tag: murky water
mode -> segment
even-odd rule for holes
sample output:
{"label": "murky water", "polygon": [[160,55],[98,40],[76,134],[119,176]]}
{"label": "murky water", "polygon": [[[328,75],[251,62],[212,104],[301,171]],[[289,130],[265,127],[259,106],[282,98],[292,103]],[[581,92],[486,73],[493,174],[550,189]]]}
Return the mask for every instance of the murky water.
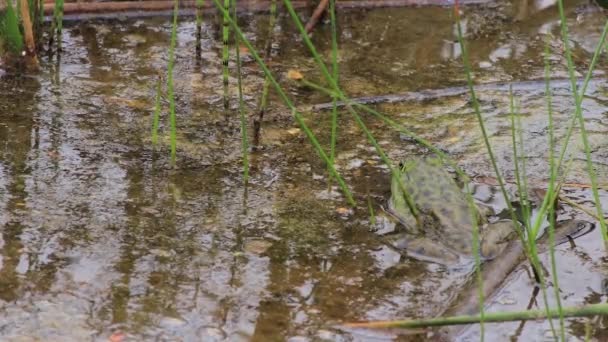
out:
{"label": "murky water", "polygon": [[[335,186],[329,191],[326,170],[286,109],[272,95],[272,107],[265,117],[260,146],[251,154],[251,185],[245,190],[242,180],[237,112],[222,112],[220,47],[217,19],[207,18],[201,61],[195,60],[194,22],[184,21],[179,26],[176,74],[178,125],[178,168],[170,168],[166,136],[156,151],[151,147],[150,133],[156,81],[166,68],[170,29],[168,20],[83,23],[66,28],[62,58],[45,58],[40,75],[0,77],[0,321],[0,339],[10,341],[106,341],[112,334],[125,333],[124,341],[319,340],[419,340],[426,335],[339,330],[334,322],[432,316],[443,311],[467,277],[440,266],[406,259],[381,244],[372,230],[366,205],[369,197],[378,213],[386,203],[390,189],[388,171],[346,112],[340,118],[337,164],[359,203],[352,212]],[[464,79],[449,8],[412,8],[343,13],[340,17],[341,84],[351,96],[376,95],[462,85]],[[540,13],[527,12],[517,24],[509,20],[518,13],[492,8],[468,8],[466,14],[476,81],[488,82],[543,78],[542,50],[548,37],[555,78],[567,75],[555,8]],[[473,112],[465,96],[452,96],[428,101],[377,105],[385,114],[448,151],[470,175],[484,179],[492,173]],[[566,306],[607,301],[601,285],[608,272],[598,230],[576,241],[577,247],[559,246],[557,254],[562,299]],[[527,169],[531,185],[542,187],[547,178],[547,120],[542,81],[537,90],[517,92],[526,143]],[[294,67],[313,80],[321,77],[287,17],[280,18],[272,67],[299,106],[325,102],[330,99],[288,83],[283,74]],[[606,61],[601,60],[583,105],[599,183],[608,184]],[[514,179],[507,92],[486,90],[478,94],[498,163],[509,181]],[[605,15],[582,4],[570,4],[568,15],[575,58],[582,76],[602,30]],[[523,267],[514,272],[490,303],[489,311],[520,310],[527,306],[534,286]],[[391,159],[400,160],[426,151],[371,117],[363,117]],[[489,325],[487,331],[490,340],[540,340],[549,337],[547,321]],[[574,103],[568,89],[554,88],[556,135],[562,142]],[[573,160],[569,182],[588,183],[580,134],[575,130],[570,150]],[[254,108],[264,79],[254,63],[244,62],[246,103]],[[257,47],[265,46],[266,16],[243,18],[243,27]],[[325,147],[329,146],[329,114],[323,111],[304,114]],[[320,27],[313,38],[321,53],[329,57],[329,27]],[[574,201],[590,206],[590,190],[570,186],[564,193]],[[567,332],[574,340],[583,336],[585,319],[567,320]],[[576,210],[565,208],[560,217],[593,220]],[[599,340],[606,339],[605,321],[598,320],[593,335]],[[475,327],[461,338],[477,340]],[[163,134],[168,134],[168,118],[164,116]],[[494,202],[492,190],[482,194]],[[549,266],[547,254],[540,259]]]}

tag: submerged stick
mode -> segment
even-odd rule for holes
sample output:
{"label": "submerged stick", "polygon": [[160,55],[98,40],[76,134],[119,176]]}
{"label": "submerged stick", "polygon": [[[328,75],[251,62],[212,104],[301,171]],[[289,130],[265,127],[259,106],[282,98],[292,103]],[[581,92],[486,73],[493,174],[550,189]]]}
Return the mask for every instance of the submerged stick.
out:
{"label": "submerged stick", "polygon": [[[414,320],[381,321],[377,322],[349,323],[343,324],[342,326],[352,328],[385,329],[392,328],[402,328],[409,329],[435,327],[453,325],[463,325],[479,323],[481,317],[478,315],[464,315],[462,316],[456,316]],[[547,314],[546,310],[531,310],[527,311],[509,312],[486,313],[484,317],[484,322],[489,323],[494,322],[521,321],[530,320],[547,319]],[[563,308],[564,317],[583,317],[599,315],[608,315],[608,304],[603,303],[601,304],[594,304],[575,307],[569,307]],[[556,317],[558,314],[556,309],[552,309],[549,313],[551,317]]]}
{"label": "submerged stick", "polygon": [[[427,89],[418,91],[406,92],[399,94],[393,94],[373,96],[369,96],[350,99],[351,103],[362,104],[396,103],[403,102],[419,102],[433,100],[446,97],[458,96],[467,94],[469,90],[468,86],[457,86],[448,88],[434,89]],[[527,91],[544,91],[545,79],[527,80],[515,82],[494,82],[475,85],[476,91],[494,91],[507,92],[512,85],[513,90],[518,92]],[[551,87],[555,89],[559,88],[570,89],[570,80],[563,78],[551,80]],[[331,109],[335,103],[329,102],[327,103],[317,104],[310,107],[312,111]],[[346,102],[338,101],[336,106],[341,107],[346,106]],[[594,79],[595,83],[606,82],[602,79]],[[584,80],[580,79],[577,81],[581,82]]]}
{"label": "submerged stick", "polygon": [[310,34],[314,29],[314,28],[317,24],[325,11],[326,11],[329,1],[330,0],[321,0],[318,5],[315,9],[312,15],[307,23],[305,27],[306,31],[306,32]]}
{"label": "submerged stick", "polygon": [[[65,3],[64,8],[64,14],[106,13],[132,11],[167,11],[173,9],[173,1],[169,0],[152,0],[148,1],[125,1],[91,2]],[[360,1],[339,1],[335,5],[340,8],[360,8],[364,9],[390,7],[438,6],[449,6],[453,5],[453,0],[364,0]],[[262,1],[248,0],[239,2],[238,9],[253,12],[265,12],[270,11],[271,1]],[[471,5],[495,2],[492,0],[461,0],[460,4]],[[192,9],[196,7],[196,0],[189,0],[180,2],[180,9],[188,8]],[[297,9],[308,8],[308,1],[292,1],[292,6]],[[44,12],[46,16],[52,14],[54,3],[44,3]],[[214,8],[212,3],[206,3],[202,8],[209,9]]]}

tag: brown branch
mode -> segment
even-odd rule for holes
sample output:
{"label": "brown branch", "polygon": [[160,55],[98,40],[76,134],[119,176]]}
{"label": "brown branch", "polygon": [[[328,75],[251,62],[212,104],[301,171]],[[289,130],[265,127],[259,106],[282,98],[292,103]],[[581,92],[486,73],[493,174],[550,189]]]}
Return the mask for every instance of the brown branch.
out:
{"label": "brown branch", "polygon": [[28,0],[20,0],[20,8],[21,16],[23,24],[26,52],[26,63],[28,68],[37,70],[39,66],[38,60],[36,54],[36,47],[30,15],[29,6]]}
{"label": "brown branch", "polygon": [[[100,2],[83,2],[79,3],[71,2],[64,3],[64,14],[70,14],[107,13],[137,11],[146,11],[150,12],[159,11],[168,11],[173,9],[174,2],[171,0],[152,0],[148,1],[122,1]],[[453,0],[362,0],[358,1],[355,0],[351,1],[336,1],[336,7],[349,9],[362,8],[402,7],[423,6],[449,6],[453,5]],[[244,0],[238,2],[238,6],[239,10],[253,12],[264,12],[269,10],[271,1]],[[180,2],[180,9],[191,9],[195,8],[195,1],[191,0],[184,0]],[[494,0],[461,0],[460,5],[487,3]],[[54,7],[54,2],[49,2],[45,1],[44,8],[45,15],[51,15]],[[292,2],[293,7],[297,9],[307,8],[307,1],[299,0]],[[213,7],[212,2],[205,2],[204,8],[209,9]]]}
{"label": "brown branch", "polygon": [[310,34],[314,29],[314,28],[319,21],[326,10],[329,2],[329,0],[321,0],[307,23],[305,27],[307,33]]}

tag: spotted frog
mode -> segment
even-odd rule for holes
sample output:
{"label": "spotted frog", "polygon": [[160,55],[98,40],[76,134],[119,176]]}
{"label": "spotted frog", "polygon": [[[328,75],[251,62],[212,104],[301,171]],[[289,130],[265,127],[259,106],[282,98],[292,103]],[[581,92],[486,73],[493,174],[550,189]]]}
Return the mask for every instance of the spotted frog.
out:
{"label": "spotted frog", "polygon": [[[402,223],[405,228],[405,233],[401,232],[384,237],[387,243],[395,248],[406,251],[408,256],[421,260],[452,266],[459,264],[463,258],[471,258],[473,254],[473,244],[472,233],[475,223],[479,228],[479,253],[482,260],[491,260],[502,253],[510,241],[517,237],[516,229],[511,220],[501,220],[491,223],[487,223],[487,218],[493,214],[491,209],[485,209],[473,203],[471,209],[466,195],[456,183],[451,175],[445,170],[443,162],[437,158],[428,157],[409,160],[401,167],[399,177],[393,177],[391,188],[391,196],[388,207],[390,213]],[[578,229],[578,225],[566,225],[571,229]],[[409,194],[410,202],[404,194],[403,188]]]}

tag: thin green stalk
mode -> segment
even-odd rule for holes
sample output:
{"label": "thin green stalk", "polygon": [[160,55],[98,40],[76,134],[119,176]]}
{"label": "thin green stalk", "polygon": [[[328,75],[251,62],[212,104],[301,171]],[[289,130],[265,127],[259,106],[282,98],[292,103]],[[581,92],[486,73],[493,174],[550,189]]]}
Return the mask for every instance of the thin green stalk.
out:
{"label": "thin green stalk", "polygon": [[[240,41],[238,35],[235,36],[237,75],[238,90],[239,104],[238,108],[240,116],[242,143],[243,172],[243,180],[244,184],[248,184],[249,174],[249,163],[248,152],[249,148],[247,124],[247,119],[245,113],[245,106],[243,98],[241,64],[239,47],[240,45]],[[232,0],[233,16],[234,22],[238,23],[237,16],[237,7],[236,0]]]}
{"label": "thin green stalk", "polygon": [[[316,137],[305,122],[304,118],[297,110],[285,92],[274,77],[257,52],[235,22],[230,18],[229,13],[222,5],[219,0],[213,0],[213,1],[217,8],[221,11],[223,15],[228,17],[229,23],[241,40],[244,45],[248,48],[254,58],[277,92],[279,96],[284,103],[292,112],[296,121],[300,126],[313,146],[313,147],[325,163],[329,163],[329,158],[321,146]],[[355,202],[351,192],[347,187],[343,179],[333,166],[330,169],[331,176],[337,180],[349,204],[354,206]]]}
{"label": "thin green stalk", "polygon": [[[229,39],[230,31],[229,16],[230,18],[229,12],[225,12],[223,18],[223,28],[222,32],[223,46],[222,58],[223,70],[223,106],[225,110],[229,110]],[[230,5],[230,0],[224,0],[224,8],[228,9]]]}
{"label": "thin green stalk", "polygon": [[[64,0],[55,0],[54,12],[53,19],[54,26],[56,29],[57,51],[62,51],[62,34],[63,20],[64,4]],[[55,33],[51,32],[51,36]]]}
{"label": "thin green stalk", "polygon": [[521,154],[520,158],[521,162],[521,169],[522,173],[521,182],[522,180],[520,195],[519,195],[522,207],[523,213],[523,218],[527,231],[531,226],[531,206],[528,197],[528,186],[526,166],[525,147],[524,149],[523,129],[521,119],[521,114],[518,106],[516,118],[517,130],[519,137],[519,141]]}
{"label": "thin green stalk", "polygon": [[[338,55],[337,29],[337,25],[335,9],[335,0],[329,0],[329,9],[331,25],[331,44],[332,48],[331,52],[332,70],[332,75],[335,80],[337,85],[339,85]],[[335,159],[335,155],[337,135],[337,123],[338,119],[337,100],[334,96],[333,100],[333,104],[331,120],[330,161],[333,166]],[[329,183],[331,185],[331,177]]]}
{"label": "thin green stalk", "polygon": [[175,103],[173,81],[173,72],[175,60],[175,52],[177,36],[177,23],[179,8],[179,0],[174,0],[174,8],[169,55],[168,68],[168,78],[167,82],[169,103],[170,105],[170,136],[171,158],[171,164],[175,167],[176,157],[176,120]]}
{"label": "thin green stalk", "polygon": [[[415,320],[403,320],[376,322],[356,323],[343,324],[347,327],[355,327],[380,329],[397,328],[412,329],[432,327],[452,325],[465,325],[469,324],[480,323],[483,318],[479,315],[465,315],[461,316],[443,317]],[[525,310],[527,311],[487,313],[484,318],[485,322],[502,322],[515,321],[536,320],[549,318],[558,315],[557,310],[550,310],[549,314],[543,310]],[[571,307],[563,308],[564,317],[586,317],[598,315],[608,315],[608,304],[602,303],[600,304],[594,304],[576,307]]]}
{"label": "thin green stalk", "polygon": [[[544,60],[545,64],[546,96],[547,102],[549,141],[549,153],[550,179],[547,192],[551,194],[556,191],[555,185],[557,174],[554,155],[555,144],[554,135],[553,117],[552,98],[550,84],[549,41],[545,45],[545,56]],[[566,341],[565,334],[565,327],[563,307],[561,302],[559,282],[557,274],[557,266],[555,256],[555,209],[553,205],[549,205],[549,250],[554,293],[557,305],[557,310],[559,315],[560,337],[562,341]]]}
{"label": "thin green stalk", "polygon": [[160,75],[157,84],[154,114],[153,115],[152,138],[153,146],[156,146],[158,141],[158,132],[160,119],[161,105],[161,79]]}
{"label": "thin green stalk", "polygon": [[[515,121],[516,111],[515,109],[514,98],[512,90],[512,86],[510,86],[509,89],[510,110],[511,130],[512,143],[514,164],[514,170],[516,183],[518,188],[518,192],[521,198],[524,194],[522,187],[521,173],[519,169],[519,156],[517,150],[516,124]],[[522,200],[522,205],[524,204]]]}
{"label": "thin green stalk", "polygon": [[372,227],[376,225],[376,220],[375,213],[372,202],[371,197],[370,198],[368,194],[368,209],[370,216],[370,222]]}
{"label": "thin green stalk", "polygon": [[[535,269],[540,269],[540,262],[537,251],[536,236],[531,234],[531,225],[530,221],[531,211],[527,195],[528,191],[527,182],[526,161],[525,156],[521,155],[520,158],[514,157],[517,170],[521,158],[521,174],[518,170],[517,181],[518,190],[522,208],[523,220],[525,229],[526,229],[529,246],[531,262],[533,265],[537,265]],[[515,131],[517,131],[519,138],[520,151],[525,152],[523,138],[523,129],[521,123],[521,118],[518,108],[517,110],[513,109],[517,114],[512,113],[512,121],[514,116],[516,121],[511,123],[517,127],[512,127],[513,143],[517,146],[517,139],[515,139]],[[544,273],[537,273],[541,288],[543,298],[547,312],[549,309],[548,299],[544,277]],[[550,329],[554,338],[557,339],[557,334],[552,320],[549,320]],[[511,92],[511,102],[513,102],[513,97]],[[516,150],[514,145],[514,154]]]}

